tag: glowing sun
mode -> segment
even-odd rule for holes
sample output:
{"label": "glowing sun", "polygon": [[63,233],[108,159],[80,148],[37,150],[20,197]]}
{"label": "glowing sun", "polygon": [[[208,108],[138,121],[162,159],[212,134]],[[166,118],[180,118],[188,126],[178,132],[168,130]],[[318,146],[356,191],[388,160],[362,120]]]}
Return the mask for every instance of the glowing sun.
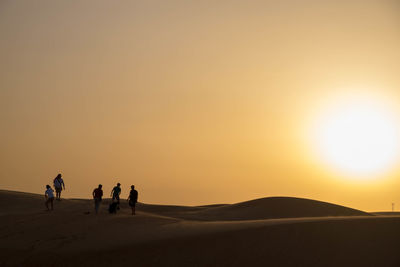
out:
{"label": "glowing sun", "polygon": [[333,167],[350,174],[372,175],[386,171],[392,166],[397,158],[399,150],[399,138],[398,123],[396,117],[387,106],[374,100],[353,100],[340,103],[321,114],[315,128],[313,139],[321,159]]}

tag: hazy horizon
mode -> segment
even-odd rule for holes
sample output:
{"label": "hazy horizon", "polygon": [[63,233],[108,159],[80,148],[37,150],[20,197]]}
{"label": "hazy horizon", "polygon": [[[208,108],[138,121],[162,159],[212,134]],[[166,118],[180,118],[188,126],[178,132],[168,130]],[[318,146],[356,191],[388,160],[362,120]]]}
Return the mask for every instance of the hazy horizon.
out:
{"label": "hazy horizon", "polygon": [[312,123],[334,99],[350,95],[360,101],[371,97],[392,111],[396,122],[400,121],[400,49],[400,7],[396,1],[292,1],[58,1],[0,1],[0,8],[0,87],[0,147],[0,189],[44,193],[44,189],[60,171],[67,185],[63,197],[88,198],[99,183],[103,184],[106,197],[117,182],[122,183],[122,197],[127,197],[131,183],[138,188],[140,202],[164,204],[195,205],[238,202],[269,196],[289,196],[320,200],[367,211],[390,210],[392,202],[400,210],[400,161],[397,154],[390,166],[377,173],[357,175],[341,170],[319,158],[314,152],[315,146],[307,135]]}

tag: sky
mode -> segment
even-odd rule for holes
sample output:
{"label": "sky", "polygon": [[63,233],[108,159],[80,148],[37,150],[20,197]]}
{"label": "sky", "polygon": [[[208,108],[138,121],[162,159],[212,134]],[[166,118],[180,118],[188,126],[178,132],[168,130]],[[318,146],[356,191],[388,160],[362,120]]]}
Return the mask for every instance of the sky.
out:
{"label": "sky", "polygon": [[356,179],[351,175],[337,170],[313,154],[316,144],[306,136],[314,117],[324,113],[325,106],[344,95],[352,94],[361,99],[368,94],[389,104],[397,117],[400,104],[400,4],[396,1],[377,0],[321,1],[314,0],[294,1],[111,1],[99,0],[77,1],[29,0],[21,1],[1,0],[0,8],[0,189],[42,193],[60,171],[66,184],[65,197],[90,198],[93,189],[101,182],[107,195],[118,181],[122,184],[122,197],[128,197],[130,185],[134,184],[139,192],[139,202],[184,205],[199,205],[217,203],[232,203],[270,196],[291,196],[321,200],[368,211],[389,210],[392,203],[400,203],[400,160],[371,179]]}

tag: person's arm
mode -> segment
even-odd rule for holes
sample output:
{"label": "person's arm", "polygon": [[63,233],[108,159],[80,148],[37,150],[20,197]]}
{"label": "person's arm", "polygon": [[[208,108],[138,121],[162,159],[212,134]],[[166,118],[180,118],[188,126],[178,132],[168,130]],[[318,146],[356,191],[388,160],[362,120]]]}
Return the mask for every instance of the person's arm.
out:
{"label": "person's arm", "polygon": [[95,197],[95,190],[97,189],[93,190],[92,195],[94,199]]}
{"label": "person's arm", "polygon": [[113,196],[113,192],[114,190],[113,188],[110,194],[111,198]]}
{"label": "person's arm", "polygon": [[62,181],[62,185],[65,191],[65,186],[64,181]]}
{"label": "person's arm", "polygon": [[48,199],[47,193],[46,191],[44,195],[46,200]]}

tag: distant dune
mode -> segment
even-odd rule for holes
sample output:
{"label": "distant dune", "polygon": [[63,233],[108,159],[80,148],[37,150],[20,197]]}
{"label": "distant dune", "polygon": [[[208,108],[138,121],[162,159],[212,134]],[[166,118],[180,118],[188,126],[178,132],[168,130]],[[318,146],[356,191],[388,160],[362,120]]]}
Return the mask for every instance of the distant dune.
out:
{"label": "distant dune", "polygon": [[400,212],[371,212],[373,213],[369,213],[371,214],[379,216],[391,216],[395,215],[399,216],[400,214]]}
{"label": "distant dune", "polygon": [[212,266],[400,266],[400,257],[397,252],[400,241],[400,216],[373,216],[364,212],[328,203],[306,199],[282,197],[265,198],[234,204],[226,204],[192,207],[139,204],[137,216],[130,216],[126,201],[122,201],[120,213],[113,215],[108,214],[106,209],[109,201],[104,199],[101,212],[97,217],[93,212],[92,200],[66,199],[55,203],[55,211],[45,212],[43,197],[35,194],[0,190],[0,266]]}
{"label": "distant dune", "polygon": [[[139,203],[138,208],[142,211],[182,219],[192,220],[211,221],[252,220],[286,218],[313,217],[334,216],[373,216],[371,214],[358,210],[325,202],[307,199],[287,197],[269,197],[233,204],[221,204],[202,206],[182,206],[156,205]],[[43,207],[43,196],[37,194],[0,190],[0,204],[1,212],[18,213],[23,212],[27,212],[32,209],[40,211]],[[88,202],[91,200],[77,199],[67,199],[68,203]]]}
{"label": "distant dune", "polygon": [[371,214],[361,211],[337,205],[324,202],[307,199],[287,197],[269,197],[235,204],[231,204],[199,207],[158,206],[154,205],[143,205],[141,209],[151,212],[156,212],[184,219],[196,220],[215,221],[252,220],[286,218],[312,217],[335,216],[372,216]]}

